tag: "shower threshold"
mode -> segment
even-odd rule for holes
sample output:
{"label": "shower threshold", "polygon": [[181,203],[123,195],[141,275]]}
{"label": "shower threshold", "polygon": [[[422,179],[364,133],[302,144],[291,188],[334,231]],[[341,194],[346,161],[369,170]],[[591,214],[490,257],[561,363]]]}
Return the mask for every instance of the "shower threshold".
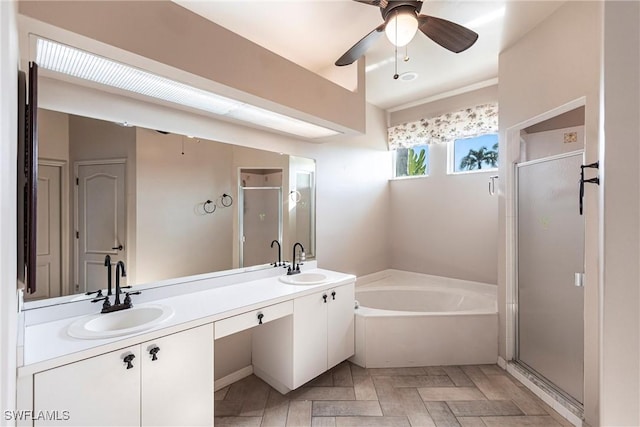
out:
{"label": "shower threshold", "polygon": [[507,371],[515,377],[530,390],[575,426],[581,427],[584,417],[584,410],[583,405],[565,392],[561,390],[537,372],[523,363],[518,361],[511,361],[507,363]]}

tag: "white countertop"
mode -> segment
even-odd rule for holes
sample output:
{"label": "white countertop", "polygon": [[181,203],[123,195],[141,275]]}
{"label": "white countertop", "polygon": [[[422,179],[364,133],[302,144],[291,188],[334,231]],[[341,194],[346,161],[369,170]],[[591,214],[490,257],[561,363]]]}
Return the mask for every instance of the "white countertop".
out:
{"label": "white countertop", "polygon": [[319,285],[290,285],[283,283],[276,277],[250,281],[157,300],[137,305],[142,307],[146,304],[162,304],[172,307],[176,313],[171,319],[151,329],[127,336],[104,339],[76,339],[67,334],[68,326],[82,316],[77,316],[25,327],[24,344],[24,364],[19,369],[19,375],[28,375],[47,369],[104,353],[120,349],[163,336],[278,303],[354,281],[356,276],[320,269],[311,269],[304,272],[316,272],[326,274],[329,282]]}

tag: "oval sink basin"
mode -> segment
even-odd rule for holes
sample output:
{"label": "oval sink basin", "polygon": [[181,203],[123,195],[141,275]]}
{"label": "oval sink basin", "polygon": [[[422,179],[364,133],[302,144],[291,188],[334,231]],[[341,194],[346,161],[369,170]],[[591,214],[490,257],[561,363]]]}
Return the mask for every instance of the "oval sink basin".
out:
{"label": "oval sink basin", "polygon": [[318,285],[326,283],[328,278],[325,274],[319,273],[299,273],[301,274],[279,276],[279,280],[284,283],[294,285]]}
{"label": "oval sink basin", "polygon": [[156,304],[137,307],[111,313],[90,315],[79,319],[70,325],[68,329],[68,334],[74,338],[89,339],[100,339],[121,336],[131,334],[150,329],[170,319],[175,314],[172,307]]}

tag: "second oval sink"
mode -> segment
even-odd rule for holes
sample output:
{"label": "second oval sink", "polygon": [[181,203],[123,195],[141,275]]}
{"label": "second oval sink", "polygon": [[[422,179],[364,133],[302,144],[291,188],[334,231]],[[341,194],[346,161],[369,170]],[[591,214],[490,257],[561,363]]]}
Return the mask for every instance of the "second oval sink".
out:
{"label": "second oval sink", "polygon": [[174,314],[173,308],[163,305],[151,304],[106,314],[96,314],[81,318],[70,325],[68,329],[68,334],[73,337],[84,339],[100,339],[126,335],[136,333],[156,326],[170,319]]}
{"label": "second oval sink", "polygon": [[280,281],[287,284],[296,285],[316,285],[323,284],[327,282],[327,275],[320,273],[301,273],[294,275],[285,275],[279,277]]}

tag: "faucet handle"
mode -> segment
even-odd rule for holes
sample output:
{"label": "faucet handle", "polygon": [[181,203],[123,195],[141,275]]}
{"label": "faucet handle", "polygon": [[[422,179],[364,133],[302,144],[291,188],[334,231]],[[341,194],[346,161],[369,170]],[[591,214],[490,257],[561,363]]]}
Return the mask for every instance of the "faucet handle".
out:
{"label": "faucet handle", "polygon": [[132,303],[130,295],[137,295],[141,294],[141,291],[136,291],[134,292],[126,292],[125,294],[125,298],[123,302],[124,305],[127,305],[132,306]]}
{"label": "faucet handle", "polygon": [[129,285],[125,286],[120,286],[121,292],[120,292],[121,294],[125,292],[122,292],[122,289],[129,289],[133,286],[132,285]]}
{"label": "faucet handle", "polygon": [[85,295],[90,295],[97,294],[96,297],[97,298],[98,298],[103,296],[101,288],[100,290],[87,292],[86,291]]}

